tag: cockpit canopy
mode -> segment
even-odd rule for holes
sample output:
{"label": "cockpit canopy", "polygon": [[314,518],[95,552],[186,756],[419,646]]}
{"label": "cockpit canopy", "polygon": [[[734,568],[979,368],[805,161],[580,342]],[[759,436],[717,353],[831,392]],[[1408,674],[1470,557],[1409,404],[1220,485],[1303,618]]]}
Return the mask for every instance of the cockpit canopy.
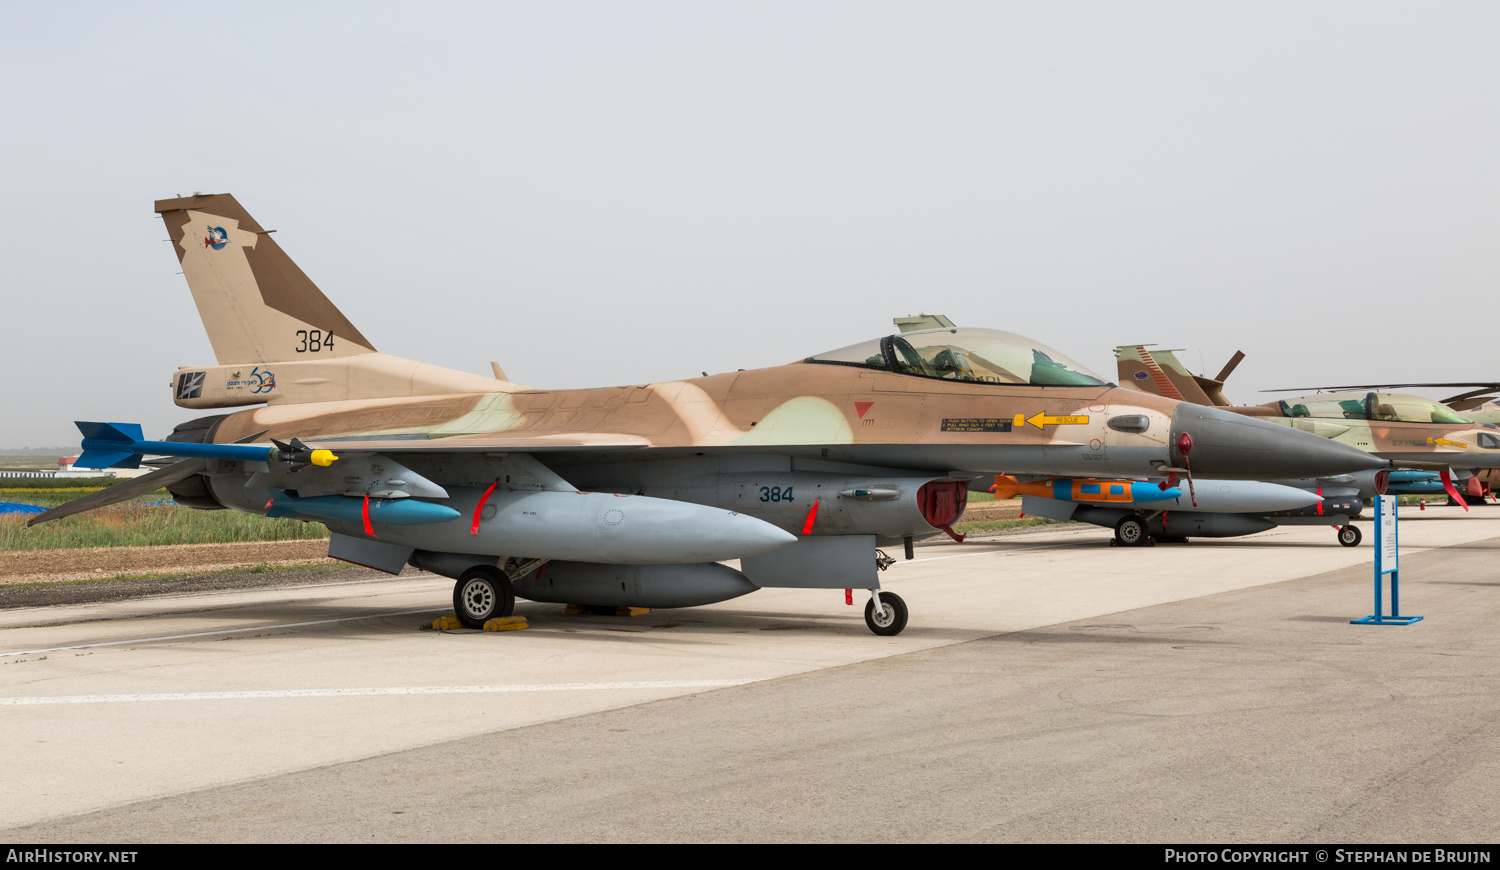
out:
{"label": "cockpit canopy", "polygon": [[1051,386],[1103,386],[1109,384],[1061,353],[1024,337],[998,330],[974,328],[938,328],[886,336],[807,358],[806,362],[846,365],[962,382]]}
{"label": "cockpit canopy", "polygon": [[1445,424],[1473,424],[1450,408],[1435,401],[1415,395],[1379,392],[1347,392],[1322,394],[1278,402],[1282,416]]}

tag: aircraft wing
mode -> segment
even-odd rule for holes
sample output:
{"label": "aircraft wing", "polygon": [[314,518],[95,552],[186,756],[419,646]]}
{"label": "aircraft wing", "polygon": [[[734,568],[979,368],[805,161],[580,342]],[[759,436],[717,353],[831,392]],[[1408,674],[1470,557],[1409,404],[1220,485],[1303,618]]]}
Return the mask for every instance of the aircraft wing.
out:
{"label": "aircraft wing", "polygon": [[1376,390],[1414,388],[1481,388],[1485,391],[1500,391],[1500,380],[1485,381],[1416,383],[1392,383],[1361,385],[1321,386],[1298,388],[1281,388],[1264,390],[1260,392],[1336,391],[1351,390]]}
{"label": "aircraft wing", "polygon": [[29,519],[26,523],[28,527],[118,503],[149,493],[202,472],[206,467],[205,460],[189,458],[179,461],[158,470],[72,500]]}
{"label": "aircraft wing", "polygon": [[639,436],[607,433],[573,433],[557,435],[533,435],[523,432],[496,432],[484,434],[433,438],[423,434],[321,439],[309,441],[307,445],[339,452],[545,452],[578,451],[602,449],[640,449],[652,446],[648,439]]}

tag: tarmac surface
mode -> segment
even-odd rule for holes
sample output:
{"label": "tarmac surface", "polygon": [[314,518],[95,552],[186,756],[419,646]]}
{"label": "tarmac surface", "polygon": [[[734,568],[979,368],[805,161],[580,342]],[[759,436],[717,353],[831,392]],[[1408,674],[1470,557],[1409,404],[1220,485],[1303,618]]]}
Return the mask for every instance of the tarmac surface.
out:
{"label": "tarmac surface", "polygon": [[718,605],[628,618],[563,616],[560,606],[521,602],[533,628],[505,633],[417,631],[447,607],[452,581],[426,574],[0,611],[0,715],[7,743],[0,836],[12,842],[291,841],[700,841],[1491,842],[1500,828],[1500,571],[1500,509],[1403,511],[1402,607],[1427,619],[1407,628],[1347,624],[1372,610],[1371,546],[1337,547],[1330,528],[1289,527],[1247,538],[1138,549],[1108,547],[1106,530],[1070,528],[971,544],[924,547],[882,579],[910,605],[911,624],[898,638],[874,637],[838,591],[765,590]]}

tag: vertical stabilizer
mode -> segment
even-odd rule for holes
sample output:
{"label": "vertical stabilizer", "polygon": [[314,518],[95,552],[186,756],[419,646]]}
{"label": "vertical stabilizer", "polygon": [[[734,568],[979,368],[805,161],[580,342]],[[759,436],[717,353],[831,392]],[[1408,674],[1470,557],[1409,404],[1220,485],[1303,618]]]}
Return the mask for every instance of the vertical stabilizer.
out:
{"label": "vertical stabilizer", "polygon": [[215,194],[156,201],[154,210],[162,216],[217,359],[222,365],[330,360],[375,352],[373,347],[231,195]]}
{"label": "vertical stabilizer", "polygon": [[1230,404],[1223,398],[1221,381],[1193,375],[1177,359],[1173,350],[1165,349],[1151,350],[1155,345],[1124,345],[1115,348],[1119,381],[1121,385],[1164,397],[1212,407]]}

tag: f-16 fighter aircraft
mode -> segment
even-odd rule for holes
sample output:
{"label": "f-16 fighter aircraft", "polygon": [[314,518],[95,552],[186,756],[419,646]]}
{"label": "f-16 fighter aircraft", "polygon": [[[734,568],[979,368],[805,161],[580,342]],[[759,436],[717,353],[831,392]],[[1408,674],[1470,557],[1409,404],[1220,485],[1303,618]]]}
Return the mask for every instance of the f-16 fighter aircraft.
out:
{"label": "f-16 fighter aircraft", "polygon": [[453,578],[456,617],[471,628],[510,614],[515,597],[593,607],[681,607],[719,602],[766,587],[867,589],[866,623],[876,634],[895,635],[907,624],[906,604],[880,587],[878,569],[892,561],[876,550],[938,533],[953,535],[971,483],[997,473],[1129,477],[1165,474],[1176,468],[1223,478],[1353,473],[1385,464],[1357,449],[1255,419],[1117,388],[1051,348],[1006,331],[941,327],[890,335],[769,368],[598,389],[535,389],[508,382],[497,365],[493,379],[384,355],[331,303],[232,196],[208,195],[157,201],[219,364],[181,368],[171,380],[177,405],[195,410],[259,406],[182,423],[163,441],[146,441],[138,426],[85,422],[83,467],[132,467],[146,454],[183,458],[145,476],[38,516],[43,522],[166,485],[180,505],[294,517],[325,524],[332,534],[329,556],[395,573],[408,564]]}
{"label": "f-16 fighter aircraft", "polygon": [[[1492,381],[1384,384],[1296,388],[1266,392],[1290,392],[1306,390],[1335,391],[1383,391],[1414,388],[1437,389],[1468,388],[1463,392],[1438,401],[1443,405],[1455,411],[1460,417],[1490,429],[1500,426],[1500,407],[1494,394],[1500,391],[1500,382]],[[1450,499],[1461,504],[1486,504],[1485,496],[1500,486],[1500,467],[1491,466],[1460,470],[1454,475],[1462,487],[1462,493],[1448,492]],[[1442,494],[1446,487],[1437,482],[1437,475],[1433,475],[1433,480],[1407,484],[1405,492],[1425,494]],[[1466,472],[1472,472],[1472,476],[1465,477]]]}
{"label": "f-16 fighter aircraft", "polygon": [[[1152,345],[1128,345],[1115,348],[1121,381],[1153,394],[1210,405],[1323,436],[1388,459],[1397,467],[1431,474],[1432,478],[1409,472],[1390,485],[1389,493],[1430,493],[1434,478],[1455,500],[1463,501],[1452,481],[1472,478],[1478,470],[1500,468],[1500,430],[1495,421],[1474,417],[1422,396],[1379,391],[1379,387],[1354,387],[1251,406],[1229,406],[1222,393],[1223,382],[1244,354],[1237,354],[1218,377],[1211,379],[1190,374],[1171,351],[1151,349]],[[1360,479],[1362,496],[1370,496],[1368,475]]]}

